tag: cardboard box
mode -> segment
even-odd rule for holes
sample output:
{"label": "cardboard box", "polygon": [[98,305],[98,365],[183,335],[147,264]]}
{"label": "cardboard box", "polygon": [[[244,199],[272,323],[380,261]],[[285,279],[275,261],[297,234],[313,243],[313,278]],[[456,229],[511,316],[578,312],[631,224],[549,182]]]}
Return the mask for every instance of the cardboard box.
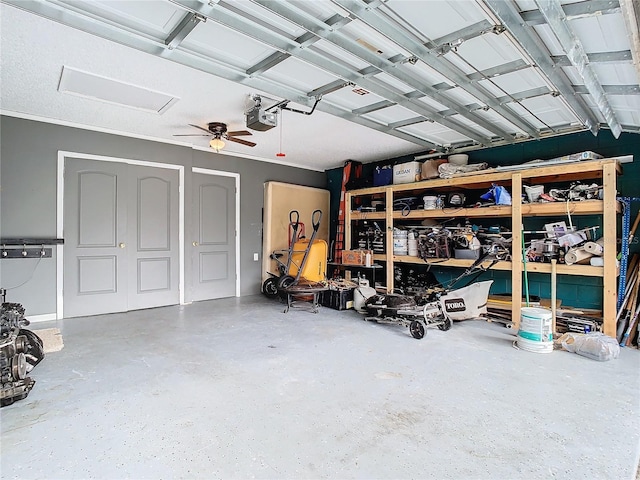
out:
{"label": "cardboard box", "polygon": [[415,182],[420,180],[421,174],[421,162],[416,161],[407,162],[393,166],[393,184],[403,184]]}
{"label": "cardboard box", "polygon": [[373,254],[372,250],[342,250],[342,263],[348,265],[360,265],[362,266],[366,264],[366,255],[367,253],[371,254],[373,263]]}
{"label": "cardboard box", "polygon": [[446,159],[434,159],[432,160],[428,160],[424,162],[421,167],[421,180],[424,180],[434,178],[439,178],[438,166],[444,163],[448,163]]}

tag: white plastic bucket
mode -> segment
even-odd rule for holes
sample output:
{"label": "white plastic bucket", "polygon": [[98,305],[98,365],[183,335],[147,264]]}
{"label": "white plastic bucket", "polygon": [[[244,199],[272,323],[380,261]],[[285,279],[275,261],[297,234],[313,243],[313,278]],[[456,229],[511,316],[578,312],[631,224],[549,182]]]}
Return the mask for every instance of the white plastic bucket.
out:
{"label": "white plastic bucket", "polygon": [[414,233],[413,232],[409,232],[408,237],[408,255],[411,256],[417,257],[418,255],[418,242]]}
{"label": "white plastic bucket", "polygon": [[424,196],[423,199],[424,205],[424,209],[427,210],[435,210],[437,207],[437,203],[438,197],[436,196]]}
{"label": "white plastic bucket", "polygon": [[393,249],[394,255],[408,255],[408,231],[406,230],[394,229],[393,238]]}
{"label": "white plastic bucket", "polygon": [[552,314],[550,310],[536,307],[522,307],[521,312],[520,326],[517,337],[517,345],[520,349],[537,353],[549,353],[553,351],[552,318]]}

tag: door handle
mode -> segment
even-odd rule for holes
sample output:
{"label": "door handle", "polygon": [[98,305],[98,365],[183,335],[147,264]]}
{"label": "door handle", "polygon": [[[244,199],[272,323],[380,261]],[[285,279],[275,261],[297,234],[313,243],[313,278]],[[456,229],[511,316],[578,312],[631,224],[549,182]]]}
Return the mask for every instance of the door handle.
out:
{"label": "door handle", "polygon": [[126,246],[127,245],[123,242],[122,242],[120,243],[119,244],[119,248],[124,249]]}
{"label": "door handle", "polygon": [[199,243],[197,241],[193,241],[195,242],[192,242],[192,245],[195,247],[199,246]]}

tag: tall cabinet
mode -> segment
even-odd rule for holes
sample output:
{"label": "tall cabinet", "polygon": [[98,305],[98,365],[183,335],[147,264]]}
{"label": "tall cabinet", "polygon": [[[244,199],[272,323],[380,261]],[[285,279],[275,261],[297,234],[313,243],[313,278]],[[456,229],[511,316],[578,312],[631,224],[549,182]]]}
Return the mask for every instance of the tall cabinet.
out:
{"label": "tall cabinet", "polygon": [[[509,224],[512,231],[512,252],[510,261],[499,261],[492,269],[511,270],[512,308],[512,320],[518,325],[522,306],[524,262],[522,249],[523,239],[523,221],[531,217],[556,217],[549,222],[566,218],[568,213],[572,216],[597,215],[601,218],[600,231],[604,241],[604,266],[557,264],[557,273],[564,275],[591,276],[603,278],[603,302],[604,334],[615,337],[616,331],[617,215],[622,209],[616,199],[617,176],[623,172],[617,158],[604,159],[560,164],[530,168],[525,166],[497,168],[481,173],[467,173],[448,179],[435,179],[412,183],[369,188],[346,192],[345,241],[347,247],[353,245],[353,228],[358,222],[367,221],[383,225],[385,230],[385,254],[374,254],[374,260],[386,265],[386,287],[390,293],[394,287],[394,264],[401,263],[424,264],[432,263],[441,266],[468,268],[474,260],[449,258],[424,261],[419,257],[394,255],[393,242],[393,228],[411,221],[418,223],[426,219],[441,220],[455,218],[475,220],[488,219],[500,219]],[[511,193],[512,205],[497,205],[471,208],[447,207],[432,210],[416,209],[402,211],[393,209],[394,200],[411,196],[421,198],[425,195],[445,195],[453,191],[470,193],[489,188],[494,184],[504,186]],[[521,194],[524,185],[568,184],[576,181],[598,183],[602,185],[602,199],[562,202],[536,203],[522,203]],[[363,211],[356,208],[357,203],[370,204],[371,200],[382,200],[385,206],[383,211]],[[526,262],[526,272],[551,273],[551,264]]]}

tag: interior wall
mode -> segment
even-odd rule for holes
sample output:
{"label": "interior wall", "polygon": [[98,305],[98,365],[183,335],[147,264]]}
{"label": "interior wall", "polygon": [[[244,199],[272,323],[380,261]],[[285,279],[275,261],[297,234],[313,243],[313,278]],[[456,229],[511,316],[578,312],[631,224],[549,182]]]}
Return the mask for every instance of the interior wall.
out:
{"label": "interior wall", "polygon": [[[191,167],[200,167],[240,174],[240,251],[241,295],[259,294],[261,285],[261,261],[253,261],[253,253],[262,251],[262,218],[263,186],[265,182],[271,180],[323,188],[327,185],[324,173],[191,149],[186,147],[5,116],[0,116],[0,237],[56,237],[57,156],[59,150],[185,166],[185,235],[191,231]],[[0,261],[0,287],[8,289],[7,301],[23,303],[28,316],[53,314],[56,310],[56,258],[54,247],[53,257],[42,259],[6,259]],[[191,255],[189,240],[185,243],[185,302],[190,302]]]}
{"label": "interior wall", "polygon": [[[589,132],[584,132],[496,147],[477,150],[469,152],[469,163],[487,162],[489,166],[514,165],[538,159],[548,159],[584,151],[593,151],[606,157],[633,155],[635,162],[623,164],[623,175],[618,177],[618,191],[620,196],[640,197],[640,189],[637,182],[640,177],[640,134],[624,133],[616,140],[608,129],[602,129],[596,137]],[[558,280],[558,296],[567,305],[597,309],[602,307],[602,278],[559,275]],[[342,169],[327,170],[327,184],[331,194],[331,210],[337,212],[342,176]],[[510,272],[490,271],[482,275],[482,279],[494,279],[491,293],[510,292],[511,284]],[[549,275],[533,274],[529,278],[530,294],[548,298],[550,294]],[[363,176],[372,176],[376,165],[398,164],[414,160],[415,156],[430,153],[422,152],[363,165]],[[434,267],[430,269],[440,282],[446,284],[461,273],[458,269]],[[640,232],[636,232],[633,243],[630,247],[631,252],[640,252]],[[640,202],[633,202],[631,210],[631,223],[640,210]],[[335,236],[335,220],[331,226],[332,240]],[[580,221],[589,222],[592,218],[582,217]]]}

